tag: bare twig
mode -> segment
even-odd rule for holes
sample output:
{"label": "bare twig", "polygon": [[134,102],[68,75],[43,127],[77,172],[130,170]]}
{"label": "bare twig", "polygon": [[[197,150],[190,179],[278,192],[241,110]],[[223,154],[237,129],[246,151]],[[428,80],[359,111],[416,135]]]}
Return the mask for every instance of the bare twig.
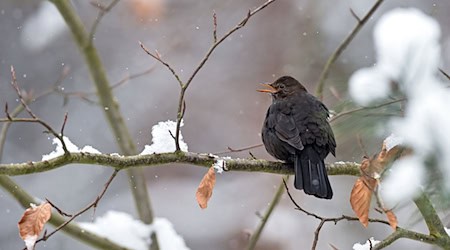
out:
{"label": "bare twig", "polygon": [[[51,200],[47,199],[46,200],[53,208],[57,210],[57,212],[63,216],[68,217],[73,217],[73,215],[63,212],[62,209],[61,209],[50,201]],[[45,233],[44,235],[46,235]]]}
{"label": "bare twig", "polygon": [[55,230],[48,234],[43,236],[43,237],[36,241],[36,244],[41,241],[45,241],[68,224],[76,218],[85,212],[94,207],[95,208],[106,192],[108,188],[116,176],[119,171],[120,170],[116,169],[114,171],[105,184],[104,187],[98,196],[97,196],[95,200],[79,211],[72,216],[65,222],[56,228]]}
{"label": "bare twig", "polygon": [[253,145],[235,149],[230,147],[229,145],[227,148],[229,150],[220,152],[214,153],[212,154],[217,155],[219,155],[229,153],[233,153],[240,152],[263,146],[263,144],[259,143],[261,144],[257,144]]}
{"label": "bare twig", "polygon": [[332,122],[344,116],[352,114],[358,112],[366,110],[375,109],[379,108],[393,104],[401,102],[407,100],[404,98],[400,98],[402,99],[398,99],[386,102],[378,105],[367,107],[363,107],[357,108],[350,110],[338,113],[329,119],[329,122]]}
{"label": "bare twig", "polygon": [[96,30],[100,22],[106,13],[107,13],[120,1],[118,0],[113,0],[109,5],[105,7],[99,3],[95,3],[91,2],[91,4],[99,9],[98,15],[97,16],[90,30],[89,37],[89,43],[92,43],[94,39],[94,36],[96,32]]}
{"label": "bare twig", "polygon": [[449,81],[450,79],[450,75],[442,69],[440,67],[439,70]]}
{"label": "bare twig", "polygon": [[[32,118],[31,119],[21,118],[12,118],[11,120],[11,116],[7,113],[6,115],[8,120],[0,119],[0,122],[6,122],[4,121],[15,122],[31,122],[38,123],[45,127],[47,131],[60,140],[63,149],[65,153],[66,154],[70,154],[67,148],[62,135],[58,134],[53,128],[41,119],[36,116],[32,111],[26,102],[30,102],[24,98],[20,89],[17,82],[16,75],[15,71],[13,66],[11,66],[12,85],[16,91],[22,105],[28,113]],[[7,106],[5,106],[5,112],[7,112]]]}
{"label": "bare twig", "polygon": [[66,111],[64,118],[63,123],[61,127],[60,133],[61,137],[64,137],[64,131],[68,116],[68,114]]}
{"label": "bare twig", "polygon": [[[154,65],[148,69],[141,72],[135,74],[129,75],[123,78],[123,79],[112,85],[111,84],[111,89],[114,89],[120,86],[133,79],[146,75],[151,73],[155,70],[156,66],[157,65]],[[93,94],[95,94],[94,92]]]}
{"label": "bare twig", "polygon": [[[350,221],[359,221],[359,218],[345,215],[343,215],[339,217],[335,217],[329,218],[320,216],[314,213],[308,211],[304,209],[295,201],[290,193],[286,182],[284,180],[284,186],[289,197],[291,201],[294,205],[296,209],[306,214],[307,215],[319,220],[320,222],[316,229],[314,233],[314,238],[312,246],[312,250],[316,249],[319,238],[320,232],[325,223],[329,222],[333,222],[335,224],[343,220]],[[387,225],[390,225],[388,221],[377,219],[373,219],[369,218],[369,222],[373,222],[380,223]]]}
{"label": "bare twig", "polygon": [[215,11],[213,11],[213,43],[216,43],[217,41],[217,16]]}
{"label": "bare twig", "polygon": [[361,23],[361,19],[359,17],[354,11],[351,7],[350,10],[350,11],[352,15],[358,22],[359,23]]}
{"label": "bare twig", "polygon": [[365,24],[375,12],[384,0],[377,0],[368,12],[362,19],[358,20],[357,24],[350,33],[341,43],[332,54],[328,59],[320,75],[318,83],[316,90],[316,95],[321,101],[323,98],[323,92],[325,81],[328,75],[330,68],[332,65],[346,48],[350,43],[359,31]]}
{"label": "bare twig", "polygon": [[172,74],[176,79],[180,86],[181,87],[183,87],[183,83],[178,75],[172,67],[172,66],[163,60],[160,54],[156,51],[155,54],[151,53],[140,40],[139,43],[139,44],[142,49],[149,55],[159,62],[165,66],[170,70]]}

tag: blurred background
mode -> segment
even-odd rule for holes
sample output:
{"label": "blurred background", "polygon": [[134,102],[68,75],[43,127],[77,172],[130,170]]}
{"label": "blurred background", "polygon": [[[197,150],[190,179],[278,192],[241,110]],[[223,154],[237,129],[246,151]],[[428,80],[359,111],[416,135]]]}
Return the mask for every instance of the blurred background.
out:
{"label": "blurred background", "polygon": [[[364,16],[375,1],[346,0],[334,2],[327,1],[285,0],[276,2],[253,17],[248,24],[220,45],[194,80],[186,94],[186,111],[182,133],[190,151],[214,153],[227,151],[227,147],[240,148],[261,143],[260,131],[271,97],[255,91],[259,83],[272,81],[283,75],[291,75],[300,80],[313,94],[321,71],[328,57],[357,23],[349,8],[360,17]],[[111,84],[115,84],[132,75],[148,71],[145,75],[131,79],[117,87],[114,92],[139,151],[151,142],[151,127],[160,121],[175,120],[180,87],[168,70],[146,54],[138,45],[141,40],[152,52],[155,48],[185,81],[189,77],[212,43],[212,12],[217,12],[219,37],[233,27],[252,9],[262,4],[262,0],[240,1],[236,0],[186,1],[164,0],[129,0],[119,2],[102,20],[95,35],[95,44],[101,56]],[[105,153],[119,152],[115,140],[94,95],[86,96],[90,101],[80,98],[78,94],[95,91],[86,66],[65,25],[52,5],[44,1],[2,0],[0,6],[0,106],[7,102],[11,108],[18,104],[16,94],[10,83],[10,65],[14,65],[20,87],[38,94],[51,89],[63,73],[67,73],[57,91],[33,103],[31,107],[36,114],[58,129],[66,111],[70,115],[64,132],[77,146],[91,145]],[[280,176],[254,173],[230,172],[218,176],[213,196],[206,210],[201,210],[195,199],[196,188],[207,169],[194,166],[177,164],[145,168],[152,203],[156,216],[168,218],[191,249],[242,249],[260,220],[257,214],[265,211],[280,181]],[[411,1],[391,0],[384,3],[333,66],[325,87],[324,103],[336,113],[353,108],[346,91],[348,77],[358,68],[370,66],[375,62],[372,36],[373,24],[384,12],[397,7],[415,7],[432,16],[442,25],[442,69],[448,69],[450,55],[449,22],[450,2],[444,0],[428,1]],[[35,197],[47,198],[68,212],[77,211],[95,198],[112,171],[105,166],[69,165],[49,172],[12,178]],[[399,107],[394,105],[383,109],[339,118],[332,123],[338,145],[336,159],[329,157],[327,161],[361,161],[364,152],[358,142],[358,136],[370,155],[378,152],[386,132],[379,129],[377,123],[392,115],[399,115]],[[258,244],[258,249],[310,249],[318,221],[295,210],[286,194],[269,221]],[[42,133],[42,128],[32,124],[13,124],[9,132],[3,154],[2,163],[37,161],[54,148],[48,135]],[[329,243],[340,249],[349,249],[357,242],[365,242],[371,235],[380,241],[391,233],[391,228],[371,223],[366,230],[358,222],[341,222],[336,225],[328,224],[322,229],[317,249],[330,249]],[[332,176],[331,181],[335,194],[331,201],[320,200],[293,189],[294,198],[306,209],[325,216],[353,215],[349,202],[349,195],[356,177]],[[19,204],[4,191],[0,189],[0,250],[19,249],[23,247],[16,225],[23,211]],[[137,217],[124,171],[113,183],[94,215],[99,217],[109,210],[125,211]],[[396,211],[400,226],[426,232],[426,227],[416,219],[414,205],[404,204]],[[91,249],[59,232],[47,242],[39,245],[38,249]],[[74,1],[72,3],[88,30],[95,20],[99,11],[89,1]],[[408,240],[399,240],[387,249],[433,249],[428,246]],[[273,159],[260,147],[249,150],[256,158]],[[234,157],[250,157],[248,151],[225,154]],[[92,212],[87,212],[80,220],[91,221]],[[372,210],[373,217],[381,216]],[[106,6],[109,1],[99,1]]]}

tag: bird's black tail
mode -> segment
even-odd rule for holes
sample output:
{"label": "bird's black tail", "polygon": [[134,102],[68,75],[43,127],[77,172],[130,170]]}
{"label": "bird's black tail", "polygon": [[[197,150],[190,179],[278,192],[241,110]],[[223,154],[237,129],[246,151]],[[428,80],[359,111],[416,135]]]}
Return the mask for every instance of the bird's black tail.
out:
{"label": "bird's black tail", "polygon": [[305,194],[313,195],[319,198],[332,199],[333,193],[327,174],[325,166],[324,161],[319,155],[317,151],[311,146],[307,146],[301,151],[296,155],[294,164],[295,174],[295,178],[294,185],[296,189],[304,189]]}

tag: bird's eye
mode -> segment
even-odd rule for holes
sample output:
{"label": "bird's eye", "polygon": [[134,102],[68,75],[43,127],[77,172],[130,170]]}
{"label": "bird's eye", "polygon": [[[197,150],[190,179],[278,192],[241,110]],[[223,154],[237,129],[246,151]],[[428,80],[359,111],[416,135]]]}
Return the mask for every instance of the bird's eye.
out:
{"label": "bird's eye", "polygon": [[285,86],[284,85],[280,85],[279,87],[280,89],[284,89]]}

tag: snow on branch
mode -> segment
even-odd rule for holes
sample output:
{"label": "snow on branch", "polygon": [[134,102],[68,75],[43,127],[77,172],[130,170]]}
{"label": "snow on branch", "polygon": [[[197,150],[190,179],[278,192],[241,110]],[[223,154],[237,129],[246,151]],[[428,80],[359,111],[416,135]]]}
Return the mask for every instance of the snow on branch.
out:
{"label": "snow on branch", "polygon": [[[152,127],[152,145],[145,145],[144,150],[139,155],[144,155],[158,153],[163,153],[174,152],[176,149],[173,136],[176,131],[176,122],[169,120],[165,122],[160,122]],[[188,145],[183,141],[183,137],[180,131],[179,139],[179,143],[181,151],[188,152]],[[184,125],[182,120],[181,122],[180,127]]]}

